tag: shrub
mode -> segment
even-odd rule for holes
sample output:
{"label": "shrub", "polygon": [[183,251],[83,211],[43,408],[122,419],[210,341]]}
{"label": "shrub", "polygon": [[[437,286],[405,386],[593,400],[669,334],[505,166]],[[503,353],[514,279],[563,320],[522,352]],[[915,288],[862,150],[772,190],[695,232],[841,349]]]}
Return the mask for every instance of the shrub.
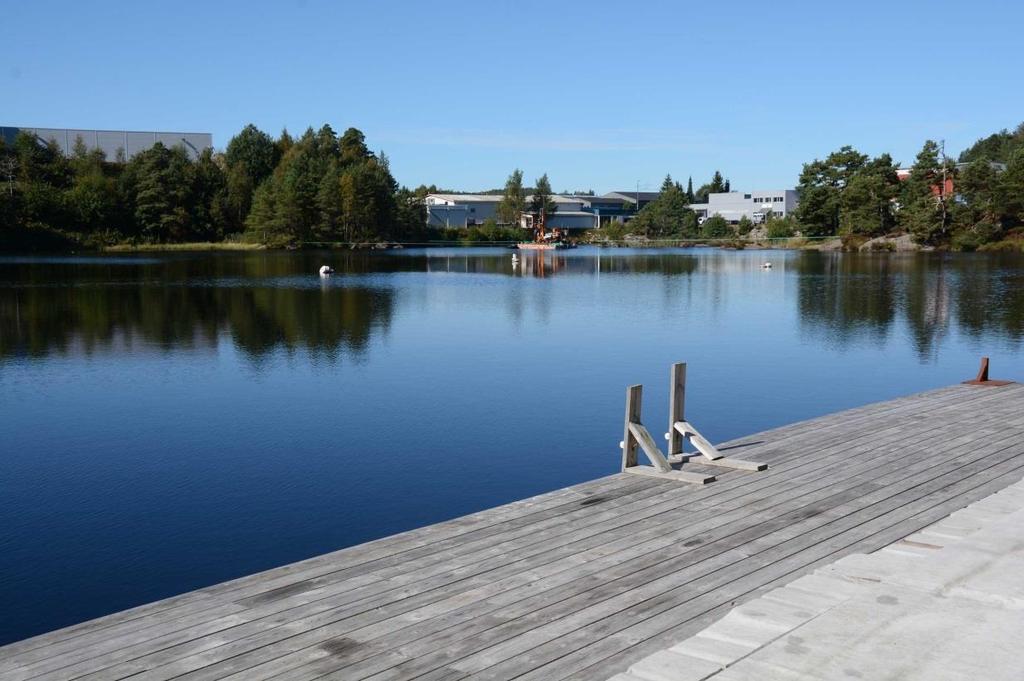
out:
{"label": "shrub", "polygon": [[768,221],[766,228],[767,230],[767,238],[771,239],[788,238],[794,236],[797,231],[797,223],[793,218],[786,216],[787,217],[778,218]]}

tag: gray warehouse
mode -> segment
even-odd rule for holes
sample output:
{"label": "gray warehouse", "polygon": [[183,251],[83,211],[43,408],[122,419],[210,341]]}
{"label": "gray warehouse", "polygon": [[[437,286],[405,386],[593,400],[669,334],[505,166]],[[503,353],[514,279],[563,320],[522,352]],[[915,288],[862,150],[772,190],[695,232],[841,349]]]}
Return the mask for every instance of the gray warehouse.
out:
{"label": "gray warehouse", "polygon": [[27,127],[0,126],[0,136],[7,145],[12,145],[19,132],[26,132],[34,135],[40,143],[56,142],[66,156],[70,156],[79,136],[89,150],[102,149],[108,161],[116,161],[121,150],[126,160],[160,142],[168,147],[181,146],[185,148],[191,158],[196,159],[204,150],[212,148],[212,133],[126,131],[41,128]]}

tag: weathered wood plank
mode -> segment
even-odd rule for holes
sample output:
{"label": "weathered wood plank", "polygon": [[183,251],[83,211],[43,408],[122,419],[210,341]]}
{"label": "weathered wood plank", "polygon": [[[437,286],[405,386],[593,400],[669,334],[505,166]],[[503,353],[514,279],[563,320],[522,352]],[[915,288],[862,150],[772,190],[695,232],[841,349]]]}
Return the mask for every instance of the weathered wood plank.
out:
{"label": "weathered wood plank", "polygon": [[[723,458],[688,457],[687,475],[708,478],[704,465],[759,460],[771,466],[756,475],[718,465],[718,481],[711,485],[680,485],[641,475],[620,474],[239,579],[0,648],[0,677],[6,679],[236,679],[579,678],[624,669],[631,660],[742,599],[849,551],[870,549],[907,535],[1019,477],[1024,471],[1024,385],[993,388],[955,386],[817,418],[709,447]],[[685,421],[674,371],[670,423]],[[628,404],[625,432],[644,447],[630,423]],[[631,422],[640,424],[638,402]]]}

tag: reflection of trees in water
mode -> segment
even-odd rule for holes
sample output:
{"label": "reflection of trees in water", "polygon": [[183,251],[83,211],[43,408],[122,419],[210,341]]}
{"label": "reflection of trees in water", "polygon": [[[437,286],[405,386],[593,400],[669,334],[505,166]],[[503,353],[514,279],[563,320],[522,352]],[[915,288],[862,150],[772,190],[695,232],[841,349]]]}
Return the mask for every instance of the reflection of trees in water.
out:
{"label": "reflection of trees in water", "polygon": [[939,254],[905,256],[807,253],[796,259],[792,265],[798,270],[798,305],[802,324],[809,330],[819,332],[844,347],[866,336],[882,343],[899,316],[903,317],[918,356],[923,359],[935,359],[942,340],[954,326],[970,336],[980,337],[984,334],[997,334],[1018,343],[1024,336],[1024,262],[1020,259],[978,255],[951,256]]}
{"label": "reflection of trees in water", "polygon": [[[254,357],[280,349],[313,351],[332,358],[338,352],[359,353],[369,346],[376,331],[387,329],[396,304],[392,288],[361,285],[364,277],[444,271],[518,276],[616,277],[620,275],[660,275],[666,309],[676,313],[681,295],[687,309],[698,301],[711,308],[730,306],[732,274],[759,268],[760,257],[711,251],[635,253],[610,250],[521,254],[521,266],[513,270],[508,251],[388,254],[353,252],[162,255],[158,258],[74,259],[0,264],[0,356],[42,356],[52,352],[93,352],[96,348],[143,341],[163,348],[212,347],[228,332],[237,346]],[[786,258],[786,273],[796,272],[797,304],[803,331],[842,348],[864,341],[883,345],[898,322],[905,324],[919,357],[932,358],[951,327],[975,338],[994,334],[1018,343],[1024,338],[1024,260],[1018,256],[802,253]],[[523,290],[513,287],[503,298],[513,320],[525,316]],[[536,289],[538,318],[551,314],[547,286]],[[313,274],[326,262],[345,274],[323,282]],[[705,287],[679,286],[680,275],[704,277]],[[405,294],[414,300],[419,288],[408,287]]]}
{"label": "reflection of trees in water", "polygon": [[392,290],[339,284],[322,287],[307,276],[291,285],[274,285],[273,277],[296,276],[296,259],[258,258],[175,260],[149,265],[113,267],[82,265],[35,266],[12,273],[5,267],[5,281],[16,285],[0,287],[0,356],[22,355],[35,356],[78,350],[89,354],[101,347],[140,341],[166,348],[214,347],[221,332],[228,331],[238,347],[255,356],[283,348],[292,351],[302,348],[331,356],[339,350],[358,353],[368,346],[373,332],[387,329],[394,303]]}
{"label": "reflection of trees in water", "polygon": [[897,278],[893,272],[900,267],[887,257],[857,257],[846,254],[806,253],[795,259],[789,266],[798,272],[798,308],[801,322],[807,330],[822,332],[828,341],[843,347],[849,346],[865,338],[879,344],[884,343],[896,315]]}

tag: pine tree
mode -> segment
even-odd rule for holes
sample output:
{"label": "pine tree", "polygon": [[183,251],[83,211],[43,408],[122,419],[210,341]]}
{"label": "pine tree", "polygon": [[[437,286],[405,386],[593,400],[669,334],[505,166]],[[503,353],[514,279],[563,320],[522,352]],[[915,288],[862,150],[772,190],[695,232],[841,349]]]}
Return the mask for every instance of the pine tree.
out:
{"label": "pine tree", "polygon": [[930,245],[945,243],[949,237],[949,226],[942,183],[942,170],[938,146],[933,140],[927,140],[918,154],[909,176],[903,183],[900,202],[899,223],[907,231],[920,243]]}

